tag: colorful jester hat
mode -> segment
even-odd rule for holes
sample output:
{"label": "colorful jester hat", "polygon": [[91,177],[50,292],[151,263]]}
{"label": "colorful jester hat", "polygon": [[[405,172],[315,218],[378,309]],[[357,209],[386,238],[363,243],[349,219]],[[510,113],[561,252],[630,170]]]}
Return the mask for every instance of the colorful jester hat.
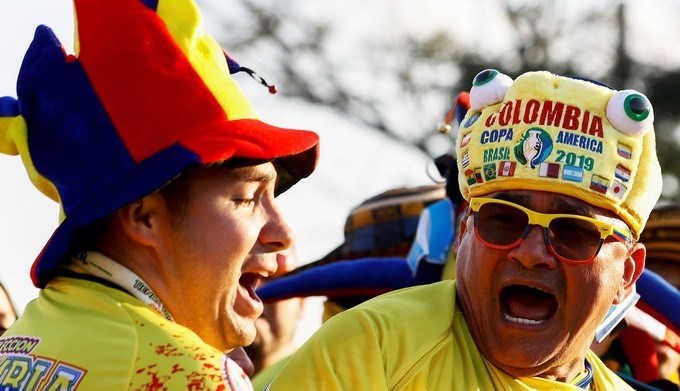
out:
{"label": "colorful jester hat", "polygon": [[238,65],[230,59],[213,39],[202,31],[199,10],[192,0],[74,0],[76,19],[76,55],[67,55],[49,27],[39,26],[22,64],[17,83],[18,100],[7,97],[0,99],[0,152],[21,155],[32,182],[44,193],[61,203],[62,222],[33,264],[31,275],[35,286],[44,287],[67,251],[74,229],[94,221],[158,189],[192,163],[213,163],[239,157],[254,162],[274,161],[279,175],[276,192],[281,193],[314,170],[318,152],[318,135],[312,132],[278,128],[261,122],[230,74],[239,70]]}
{"label": "colorful jester hat", "polygon": [[522,189],[547,191],[567,195],[614,212],[628,224],[637,240],[652,209],[660,196],[662,184],[661,170],[656,154],[652,106],[645,96],[633,90],[615,91],[599,83],[582,79],[558,76],[545,71],[524,73],[515,80],[495,70],[484,70],[475,77],[470,94],[470,109],[461,123],[455,144],[461,193],[467,199],[497,191]]}

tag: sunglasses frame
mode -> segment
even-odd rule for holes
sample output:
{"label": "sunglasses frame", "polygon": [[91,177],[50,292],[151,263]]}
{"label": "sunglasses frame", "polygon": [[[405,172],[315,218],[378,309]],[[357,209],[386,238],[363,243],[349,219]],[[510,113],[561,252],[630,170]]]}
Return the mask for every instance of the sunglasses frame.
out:
{"label": "sunglasses frame", "polygon": [[[521,205],[505,200],[493,198],[474,197],[469,200],[469,208],[473,211],[474,223],[474,230],[476,238],[485,245],[492,248],[504,250],[516,248],[528,235],[531,231],[533,227],[537,225],[543,227],[544,239],[547,247],[551,254],[561,261],[571,264],[586,264],[592,262],[597,256],[604,242],[609,236],[613,236],[617,240],[625,244],[629,242],[631,235],[629,230],[627,235],[622,229],[615,228],[612,224],[586,216],[573,214],[546,214],[534,211]],[[553,220],[559,218],[572,218],[589,222],[593,224],[599,229],[600,235],[600,241],[594,254],[591,258],[584,260],[573,260],[560,255],[554,249],[550,240],[550,232],[549,225]],[[527,226],[519,239],[512,243],[507,245],[500,245],[489,242],[481,237],[478,230],[478,212],[482,206],[491,203],[501,204],[513,207],[522,211],[528,216]]]}

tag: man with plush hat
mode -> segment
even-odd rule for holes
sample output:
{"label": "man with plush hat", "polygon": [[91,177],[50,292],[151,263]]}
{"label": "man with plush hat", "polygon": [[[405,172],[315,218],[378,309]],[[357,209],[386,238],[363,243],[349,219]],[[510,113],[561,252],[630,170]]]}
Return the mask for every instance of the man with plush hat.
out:
{"label": "man with plush hat", "polygon": [[17,85],[17,98],[0,98],[0,152],[20,155],[32,180],[41,191],[61,204],[61,223],[32,266],[31,278],[41,292],[1,340],[0,388],[9,390],[250,389],[247,375],[225,354],[252,341],[255,333],[254,322],[263,309],[254,289],[258,280],[276,272],[276,255],[292,246],[292,234],[277,206],[274,197],[314,171],[318,152],[318,136],[312,132],[278,128],[261,122],[230,74],[243,70],[201,28],[200,12],[192,0],[114,1],[75,0],[76,28],[76,53],[68,55],[50,29],[40,25],[22,64]]}
{"label": "man with plush hat", "polygon": [[469,204],[458,234],[456,279],[389,293],[333,317],[295,354],[270,386],[270,390],[360,389],[365,390],[538,390],[622,390],[631,388],[606,367],[589,348],[598,328],[612,308],[622,308],[634,295],[634,285],[644,267],[645,247],[637,241],[661,190],[661,171],[655,152],[652,106],[644,95],[631,90],[618,91],[589,80],[557,76],[548,72],[528,72],[514,80],[493,69],[478,73],[470,93],[470,108],[460,126],[455,146],[461,192]]}

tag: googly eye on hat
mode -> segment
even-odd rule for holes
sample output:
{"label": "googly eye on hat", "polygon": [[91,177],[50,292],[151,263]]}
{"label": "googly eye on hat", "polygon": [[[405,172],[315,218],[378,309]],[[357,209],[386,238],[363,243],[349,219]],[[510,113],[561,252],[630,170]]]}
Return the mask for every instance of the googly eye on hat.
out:
{"label": "googly eye on hat", "polygon": [[473,81],[470,93],[470,107],[474,110],[480,110],[485,107],[502,101],[508,88],[509,88],[513,81],[510,77],[494,69],[487,69],[477,74]]}
{"label": "googly eye on hat", "polygon": [[489,69],[481,72],[475,77],[470,93],[470,109],[461,123],[455,144],[461,193],[467,199],[497,191],[518,189],[550,191],[574,197],[616,213],[629,225],[632,238],[638,239],[650,213],[661,193],[662,182],[660,165],[657,158],[653,122],[654,118],[652,105],[645,95],[633,90],[617,91],[598,82],[572,77],[559,76],[545,71],[529,72],[521,75],[514,80],[496,70]]}

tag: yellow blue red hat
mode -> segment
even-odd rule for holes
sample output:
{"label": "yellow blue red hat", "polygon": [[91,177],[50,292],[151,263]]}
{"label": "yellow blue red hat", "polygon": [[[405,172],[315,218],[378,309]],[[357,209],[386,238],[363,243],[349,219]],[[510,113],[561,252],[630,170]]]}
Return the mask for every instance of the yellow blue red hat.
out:
{"label": "yellow blue red hat", "polygon": [[614,212],[628,224],[634,238],[638,239],[651,211],[661,194],[662,182],[661,170],[656,154],[652,104],[644,95],[634,90],[617,91],[595,81],[555,75],[544,71],[524,73],[514,80],[496,70],[481,71],[475,78],[470,93],[470,109],[461,123],[457,136],[456,147],[460,191],[466,199],[497,191],[521,189],[549,191],[575,197],[591,204]]}
{"label": "yellow blue red hat", "polygon": [[201,27],[200,11],[192,0],[74,0],[76,20],[76,55],[68,55],[49,27],[39,26],[22,64],[17,83],[17,98],[0,98],[0,152],[21,155],[32,182],[44,193],[61,203],[62,221],[34,263],[31,273],[34,284],[41,288],[48,281],[66,253],[74,230],[98,219],[158,189],[191,164],[220,162],[235,158],[256,162],[273,161],[280,174],[276,192],[280,193],[314,171],[318,154],[318,136],[315,132],[278,128],[262,122],[231,76],[239,67]]}

